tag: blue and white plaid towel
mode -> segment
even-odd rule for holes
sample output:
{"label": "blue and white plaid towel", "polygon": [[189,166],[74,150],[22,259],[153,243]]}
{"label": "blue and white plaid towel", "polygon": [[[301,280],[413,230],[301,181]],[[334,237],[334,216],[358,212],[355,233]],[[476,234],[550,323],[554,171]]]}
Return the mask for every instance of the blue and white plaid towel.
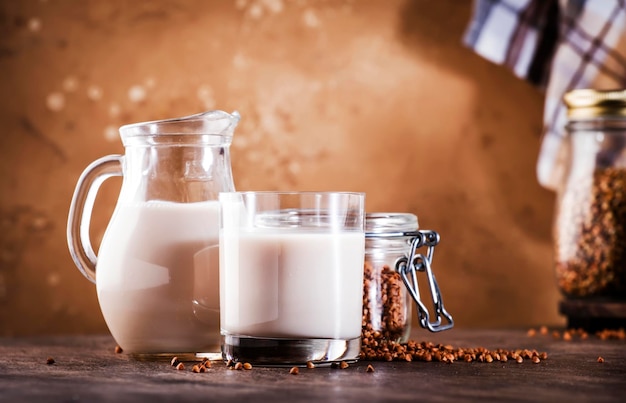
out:
{"label": "blue and white plaid towel", "polygon": [[465,44],[486,59],[509,68],[519,77],[528,80],[546,91],[542,142],[537,164],[537,175],[539,183],[546,188],[555,189],[563,170],[561,141],[565,133],[566,109],[562,101],[563,96],[567,91],[577,88],[610,89],[626,88],[626,0],[475,0],[473,16],[464,38]]}

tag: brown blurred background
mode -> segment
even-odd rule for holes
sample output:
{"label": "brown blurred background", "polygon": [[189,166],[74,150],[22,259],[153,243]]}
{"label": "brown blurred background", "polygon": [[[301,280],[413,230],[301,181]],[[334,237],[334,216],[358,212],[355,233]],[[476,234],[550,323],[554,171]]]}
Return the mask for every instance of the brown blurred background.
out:
{"label": "brown blurred background", "polygon": [[[188,115],[210,109],[239,110],[243,118],[231,146],[236,189],[347,190],[367,192],[367,211],[398,211],[418,214],[422,228],[436,229],[443,237],[433,262],[446,305],[460,327],[518,327],[561,324],[557,309],[559,296],[553,279],[551,229],[554,195],[537,185],[534,168],[539,147],[543,94],[503,68],[483,60],[462,46],[462,36],[470,17],[472,1],[220,0],[0,0],[0,330],[0,335],[12,335],[107,332],[96,298],[95,287],[77,271],[66,248],[65,225],[70,199],[79,174],[92,160],[107,154],[124,152],[116,130],[121,124]],[[99,243],[115,203],[121,179],[106,181],[98,197],[92,228],[95,245]]]}

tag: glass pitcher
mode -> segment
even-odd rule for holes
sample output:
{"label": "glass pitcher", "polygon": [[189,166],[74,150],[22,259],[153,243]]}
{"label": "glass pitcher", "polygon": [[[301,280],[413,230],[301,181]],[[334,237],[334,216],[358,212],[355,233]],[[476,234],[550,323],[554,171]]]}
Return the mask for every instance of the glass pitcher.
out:
{"label": "glass pitcher", "polygon": [[[104,156],[88,166],[78,180],[69,211],[67,234],[69,250],[78,269],[96,285],[98,300],[106,323],[117,343],[125,352],[140,356],[152,357],[161,355],[202,354],[218,353],[220,340],[219,317],[219,209],[218,193],[234,190],[229,150],[234,130],[240,119],[238,112],[210,111],[186,117],[127,125],[119,128],[126,154]],[[103,181],[113,176],[122,176],[123,180],[118,200],[96,256],[89,235],[90,220],[97,191]]]}

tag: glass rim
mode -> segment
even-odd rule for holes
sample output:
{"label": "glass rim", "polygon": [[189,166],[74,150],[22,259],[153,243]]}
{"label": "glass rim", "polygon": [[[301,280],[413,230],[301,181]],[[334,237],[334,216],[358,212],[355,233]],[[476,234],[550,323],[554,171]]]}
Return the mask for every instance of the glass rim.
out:
{"label": "glass rim", "polygon": [[277,190],[279,191],[269,190],[262,190],[256,191],[253,190],[249,191],[236,191],[220,192],[220,194],[227,194],[250,195],[256,195],[254,194],[263,195],[320,195],[344,195],[365,196],[365,192],[345,191],[316,191],[312,190],[298,191],[297,190],[287,191]]}
{"label": "glass rim", "polygon": [[365,215],[365,231],[372,234],[395,233],[409,231],[415,231],[419,229],[419,220],[416,214],[401,212],[372,212]]}
{"label": "glass rim", "polygon": [[[236,111],[230,113],[219,110],[212,110],[187,116],[148,121],[126,124],[119,128],[119,132],[123,141],[135,137],[147,137],[197,135],[201,136],[206,135],[226,137],[232,137],[235,128],[240,120],[240,114]],[[223,122],[218,128],[205,126],[216,122]]]}

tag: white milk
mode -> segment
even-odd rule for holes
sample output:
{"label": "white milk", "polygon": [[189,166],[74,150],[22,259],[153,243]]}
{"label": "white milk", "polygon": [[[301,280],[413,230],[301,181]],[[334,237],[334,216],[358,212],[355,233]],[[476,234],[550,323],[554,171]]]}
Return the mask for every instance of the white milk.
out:
{"label": "white milk", "polygon": [[219,225],[219,202],[181,203],[151,201],[142,203],[119,205],[104,236],[98,255],[96,281],[99,301],[106,323],[117,342],[126,352],[137,353],[213,352],[219,350],[219,258],[218,247]]}
{"label": "white milk", "polygon": [[360,232],[320,233],[275,230],[271,232],[222,232],[220,241],[221,321],[222,333],[232,335],[271,338],[319,338],[352,339],[360,336],[361,329],[364,251],[364,234]]}

